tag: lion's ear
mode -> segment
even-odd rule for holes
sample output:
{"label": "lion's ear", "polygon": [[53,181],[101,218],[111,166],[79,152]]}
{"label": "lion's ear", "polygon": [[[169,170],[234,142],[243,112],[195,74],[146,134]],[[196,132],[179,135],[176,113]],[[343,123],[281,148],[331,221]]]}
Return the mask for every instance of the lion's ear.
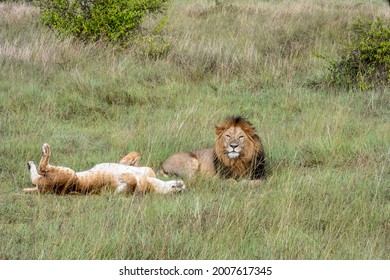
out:
{"label": "lion's ear", "polygon": [[225,126],[221,125],[217,125],[216,127],[215,125],[215,132],[217,136],[221,135],[225,130]]}

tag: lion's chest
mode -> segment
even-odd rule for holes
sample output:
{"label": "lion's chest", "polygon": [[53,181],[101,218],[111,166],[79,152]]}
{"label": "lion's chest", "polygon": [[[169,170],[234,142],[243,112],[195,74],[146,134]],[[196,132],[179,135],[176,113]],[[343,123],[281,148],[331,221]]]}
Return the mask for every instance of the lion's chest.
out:
{"label": "lion's chest", "polygon": [[216,167],[217,171],[222,178],[229,179],[227,178],[239,179],[243,177],[250,177],[250,163],[243,162],[239,160],[233,159],[226,159],[224,160],[216,159]]}

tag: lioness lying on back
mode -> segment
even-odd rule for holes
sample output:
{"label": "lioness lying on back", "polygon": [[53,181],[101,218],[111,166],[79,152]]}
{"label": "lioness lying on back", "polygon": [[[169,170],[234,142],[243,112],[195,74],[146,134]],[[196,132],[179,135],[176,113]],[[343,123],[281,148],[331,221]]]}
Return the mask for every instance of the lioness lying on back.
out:
{"label": "lioness lying on back", "polygon": [[265,175],[265,155],[263,146],[254,126],[244,118],[240,116],[226,118],[224,122],[215,127],[216,139],[214,147],[190,152],[185,152],[174,154],[163,162],[161,170],[163,174],[178,176],[184,178],[191,178],[198,172],[213,176],[218,174],[221,177],[227,179],[248,179],[254,182],[259,182]]}
{"label": "lioness lying on back", "polygon": [[60,166],[53,166],[49,164],[50,153],[51,153],[49,144],[43,144],[42,149],[42,156],[37,170],[33,161],[28,161],[28,166],[30,173],[32,184],[36,187],[23,189],[24,192],[33,193],[54,193],[58,194],[77,193],[89,194],[90,193],[98,193],[104,190],[112,191],[116,193],[131,194],[154,192],[164,194],[174,192],[179,192],[185,189],[185,184],[181,181],[164,181],[157,179],[153,170],[148,167],[138,167],[139,154],[135,152],[130,153],[118,163],[101,163],[86,171],[76,172],[69,168]]}

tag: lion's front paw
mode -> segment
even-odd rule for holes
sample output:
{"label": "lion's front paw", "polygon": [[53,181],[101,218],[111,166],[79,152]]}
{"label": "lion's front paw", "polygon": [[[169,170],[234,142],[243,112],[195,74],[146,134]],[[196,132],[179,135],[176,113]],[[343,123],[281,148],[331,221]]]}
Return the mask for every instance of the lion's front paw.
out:
{"label": "lion's front paw", "polygon": [[234,178],[230,178],[226,180],[227,183],[231,185],[233,185],[237,184],[237,180],[234,179]]}

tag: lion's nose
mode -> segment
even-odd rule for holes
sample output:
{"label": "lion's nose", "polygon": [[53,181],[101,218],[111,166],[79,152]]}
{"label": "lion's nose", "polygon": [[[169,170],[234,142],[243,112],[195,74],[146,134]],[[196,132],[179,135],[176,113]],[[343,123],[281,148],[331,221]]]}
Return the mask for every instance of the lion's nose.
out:
{"label": "lion's nose", "polygon": [[236,148],[238,147],[238,144],[230,144],[231,148],[235,149]]}

